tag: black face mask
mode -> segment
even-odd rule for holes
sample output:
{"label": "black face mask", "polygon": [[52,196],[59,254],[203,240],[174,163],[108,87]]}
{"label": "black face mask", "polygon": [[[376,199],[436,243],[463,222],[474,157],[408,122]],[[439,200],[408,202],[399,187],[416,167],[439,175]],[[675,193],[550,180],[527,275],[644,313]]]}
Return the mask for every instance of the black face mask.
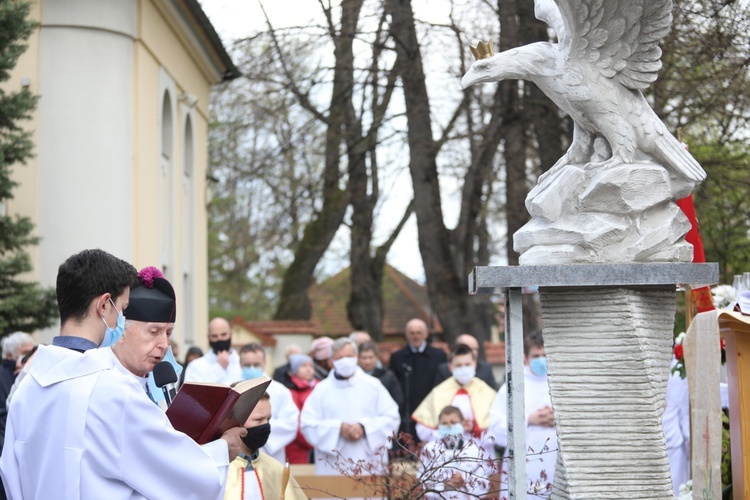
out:
{"label": "black face mask", "polygon": [[270,423],[266,423],[258,426],[247,428],[247,435],[241,438],[246,447],[251,451],[255,451],[263,447],[266,443],[270,435],[271,429]]}
{"label": "black face mask", "polygon": [[209,342],[209,344],[213,351],[217,354],[222,351],[229,351],[231,348],[231,337],[230,339],[224,340]]}

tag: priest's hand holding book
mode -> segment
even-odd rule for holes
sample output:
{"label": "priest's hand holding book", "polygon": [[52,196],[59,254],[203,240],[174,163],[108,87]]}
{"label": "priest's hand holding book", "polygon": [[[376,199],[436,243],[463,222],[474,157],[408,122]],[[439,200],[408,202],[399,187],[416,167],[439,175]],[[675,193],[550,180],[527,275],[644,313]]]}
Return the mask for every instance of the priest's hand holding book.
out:
{"label": "priest's hand holding book", "polygon": [[246,436],[248,431],[245,427],[234,427],[224,432],[220,438],[226,441],[228,445],[229,459],[230,462],[236,458],[241,451],[242,437]]}

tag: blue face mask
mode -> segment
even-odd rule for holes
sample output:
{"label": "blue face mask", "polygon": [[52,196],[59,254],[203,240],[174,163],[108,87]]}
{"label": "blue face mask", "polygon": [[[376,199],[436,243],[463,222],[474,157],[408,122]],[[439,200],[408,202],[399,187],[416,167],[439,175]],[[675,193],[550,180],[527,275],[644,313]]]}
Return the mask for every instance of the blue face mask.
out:
{"label": "blue face mask", "polygon": [[125,327],[125,317],[123,312],[118,310],[111,298],[109,299],[113,306],[118,312],[117,322],[115,328],[110,328],[102,316],[102,320],[106,327],[103,343],[98,347],[103,348],[109,347],[117,343],[123,335]]}
{"label": "blue face mask", "polygon": [[451,425],[439,425],[438,431],[440,438],[445,438],[450,436],[455,437],[459,437],[463,435],[463,427],[461,423],[456,423]]}
{"label": "blue face mask", "polygon": [[531,371],[535,374],[539,376],[543,376],[547,375],[547,358],[543,356],[541,357],[531,359],[529,363]]}
{"label": "blue face mask", "polygon": [[242,374],[244,380],[248,380],[260,377],[264,375],[264,370],[260,367],[250,366],[248,367],[242,367]]}

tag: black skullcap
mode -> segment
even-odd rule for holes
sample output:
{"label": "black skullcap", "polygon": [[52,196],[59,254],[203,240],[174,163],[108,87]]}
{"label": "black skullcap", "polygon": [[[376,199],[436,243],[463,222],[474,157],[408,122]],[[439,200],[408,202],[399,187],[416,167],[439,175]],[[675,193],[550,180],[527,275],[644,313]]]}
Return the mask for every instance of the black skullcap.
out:
{"label": "black skullcap", "polygon": [[137,281],[131,286],[129,304],[124,313],[126,319],[145,322],[162,323],[174,323],[176,316],[176,299],[173,287],[158,269],[154,267],[146,267],[139,272]]}

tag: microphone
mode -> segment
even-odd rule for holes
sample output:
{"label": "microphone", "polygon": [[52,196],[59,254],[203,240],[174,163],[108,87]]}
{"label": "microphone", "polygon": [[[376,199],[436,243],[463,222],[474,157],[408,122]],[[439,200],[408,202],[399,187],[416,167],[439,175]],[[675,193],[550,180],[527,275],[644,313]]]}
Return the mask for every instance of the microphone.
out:
{"label": "microphone", "polygon": [[412,366],[405,362],[403,364],[402,362],[402,367],[408,375],[409,374],[411,373],[413,369]]}
{"label": "microphone", "polygon": [[167,361],[161,361],[155,365],[153,371],[154,381],[157,387],[162,388],[167,405],[167,406],[171,405],[176,393],[175,384],[177,381],[177,376],[173,366]]}

